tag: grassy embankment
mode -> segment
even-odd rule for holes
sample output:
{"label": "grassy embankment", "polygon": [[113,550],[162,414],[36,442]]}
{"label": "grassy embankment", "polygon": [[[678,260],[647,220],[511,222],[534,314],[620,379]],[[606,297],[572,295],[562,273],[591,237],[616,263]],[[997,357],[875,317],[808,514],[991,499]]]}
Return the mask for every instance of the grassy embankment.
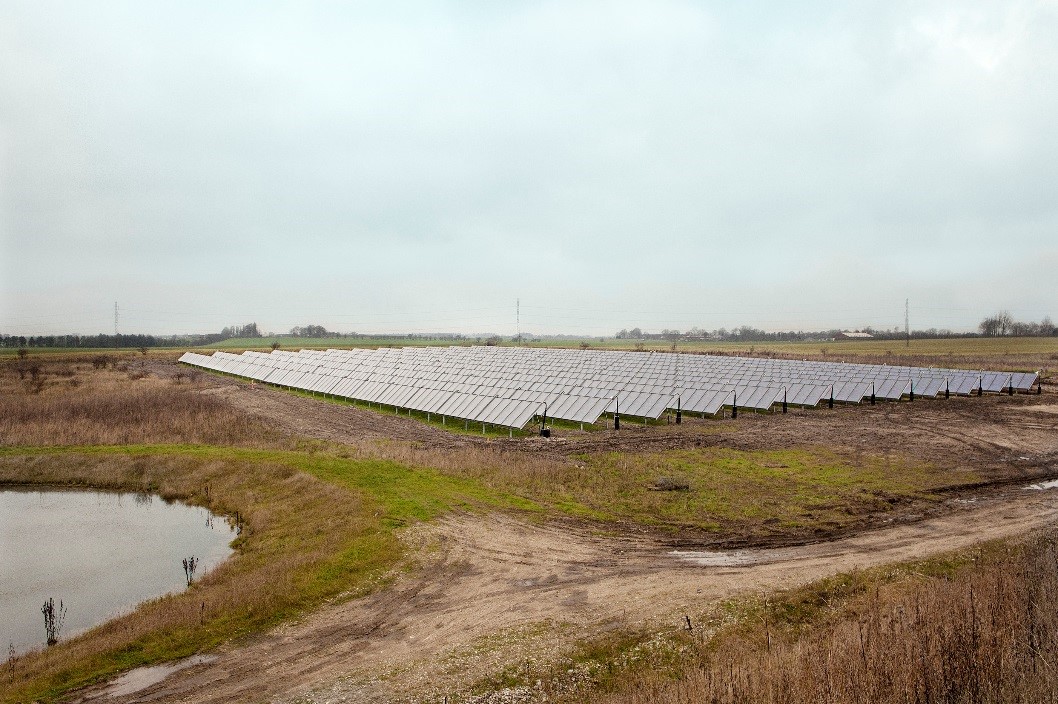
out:
{"label": "grassy embankment", "polygon": [[0,484],[36,484],[154,492],[168,499],[181,499],[239,519],[244,528],[236,543],[236,556],[183,593],[146,603],[134,612],[46,650],[24,655],[0,669],[0,701],[27,701],[48,697],[134,666],[181,657],[216,646],[232,638],[260,631],[335,597],[352,598],[375,590],[403,553],[395,529],[452,510],[496,509],[533,509],[532,503],[488,490],[475,482],[381,460],[356,459],[294,451],[173,445],[48,448],[9,447],[0,449]]}
{"label": "grassy embankment", "polygon": [[567,700],[597,704],[712,702],[719,704],[756,701],[803,703],[944,702],[1052,702],[1058,689],[1058,613],[1052,597],[1058,587],[1058,536],[1053,531],[1018,542],[994,543],[933,559],[840,575],[770,597],[730,602],[700,621],[697,632],[680,634],[651,654],[633,637],[583,649],[582,660],[610,660],[611,668],[596,667],[594,683]]}

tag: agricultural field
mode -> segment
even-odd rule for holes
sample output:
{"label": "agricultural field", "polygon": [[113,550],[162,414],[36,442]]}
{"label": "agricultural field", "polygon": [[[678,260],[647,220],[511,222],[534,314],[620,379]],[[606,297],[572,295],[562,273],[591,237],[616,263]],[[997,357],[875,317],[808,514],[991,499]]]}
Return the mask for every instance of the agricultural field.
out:
{"label": "agricultural field", "polygon": [[[912,341],[911,346],[867,341],[780,345],[708,345],[678,350],[1042,372],[1042,394],[994,395],[716,418],[589,429],[556,425],[552,437],[473,434],[414,417],[278,389],[179,365],[180,350],[40,352],[0,357],[0,485],[82,487],[150,493],[238,519],[234,557],[187,588],[49,647],[11,655],[0,669],[0,701],[237,701],[757,701],[880,701],[894,698],[999,701],[1015,686],[1022,700],[1037,700],[1058,688],[1056,615],[1044,595],[1058,586],[1054,525],[1058,494],[1044,487],[1058,476],[1058,343],[1050,339]],[[193,655],[208,656],[142,688],[110,690],[115,677],[144,666],[183,661]]]}
{"label": "agricultural field", "polygon": [[[676,351],[686,353],[738,355],[871,363],[881,363],[1020,371],[1058,370],[1058,339],[1043,337],[1019,337],[1015,338],[981,338],[915,339],[909,342],[890,340],[845,340],[806,342],[753,342],[745,343],[708,341],[676,343]],[[399,340],[381,337],[376,339],[309,338],[233,338],[198,350],[207,353],[214,348],[232,351],[256,350],[268,352],[273,341],[279,341],[282,349],[343,349],[416,346],[446,346],[459,343],[443,340]],[[673,343],[662,341],[638,341],[608,338],[586,338],[582,340],[561,339],[529,341],[524,347],[579,348],[586,346],[591,349],[666,352],[673,351]],[[464,344],[482,344],[468,339]]]}

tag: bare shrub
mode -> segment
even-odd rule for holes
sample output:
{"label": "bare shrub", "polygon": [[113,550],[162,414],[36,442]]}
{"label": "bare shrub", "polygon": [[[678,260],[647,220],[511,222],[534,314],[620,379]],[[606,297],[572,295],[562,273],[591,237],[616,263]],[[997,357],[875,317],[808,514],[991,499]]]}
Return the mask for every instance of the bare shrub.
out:
{"label": "bare shrub", "polygon": [[103,369],[107,367],[111,362],[109,356],[105,355],[97,355],[92,358],[92,364],[93,368],[98,369]]}

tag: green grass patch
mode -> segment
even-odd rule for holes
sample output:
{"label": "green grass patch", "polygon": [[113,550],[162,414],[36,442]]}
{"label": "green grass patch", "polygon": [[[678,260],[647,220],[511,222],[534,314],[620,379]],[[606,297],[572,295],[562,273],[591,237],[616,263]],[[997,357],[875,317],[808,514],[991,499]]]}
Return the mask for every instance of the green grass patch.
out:
{"label": "green grass patch", "polygon": [[[864,514],[891,510],[894,505],[911,500],[935,500],[934,490],[954,484],[971,483],[979,478],[971,472],[953,472],[910,462],[867,456],[851,460],[824,448],[749,452],[723,448],[705,448],[646,454],[610,453],[578,456],[577,467],[545,484],[533,484],[528,495],[535,500],[569,514],[599,520],[629,521],[672,530],[694,528],[709,531],[742,532],[754,526],[768,533],[792,529],[839,528],[854,522]],[[656,490],[662,479],[672,480],[671,485],[689,487],[684,491]]]}

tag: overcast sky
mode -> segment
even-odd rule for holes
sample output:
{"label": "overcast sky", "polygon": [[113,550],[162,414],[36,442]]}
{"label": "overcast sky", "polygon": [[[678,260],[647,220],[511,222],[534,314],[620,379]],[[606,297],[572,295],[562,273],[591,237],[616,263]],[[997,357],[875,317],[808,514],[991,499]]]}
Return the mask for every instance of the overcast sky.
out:
{"label": "overcast sky", "polygon": [[911,298],[912,327],[972,328],[986,314],[1002,308],[1025,320],[1058,315],[1058,6],[1053,2],[702,3],[666,2],[234,3],[0,1],[0,333],[112,332],[115,301],[122,333],[204,332],[253,321],[271,332],[311,323],[342,331],[516,331],[515,302],[520,298],[522,331],[610,334],[621,328],[710,328],[747,324],[771,330],[903,325],[904,299]]}

